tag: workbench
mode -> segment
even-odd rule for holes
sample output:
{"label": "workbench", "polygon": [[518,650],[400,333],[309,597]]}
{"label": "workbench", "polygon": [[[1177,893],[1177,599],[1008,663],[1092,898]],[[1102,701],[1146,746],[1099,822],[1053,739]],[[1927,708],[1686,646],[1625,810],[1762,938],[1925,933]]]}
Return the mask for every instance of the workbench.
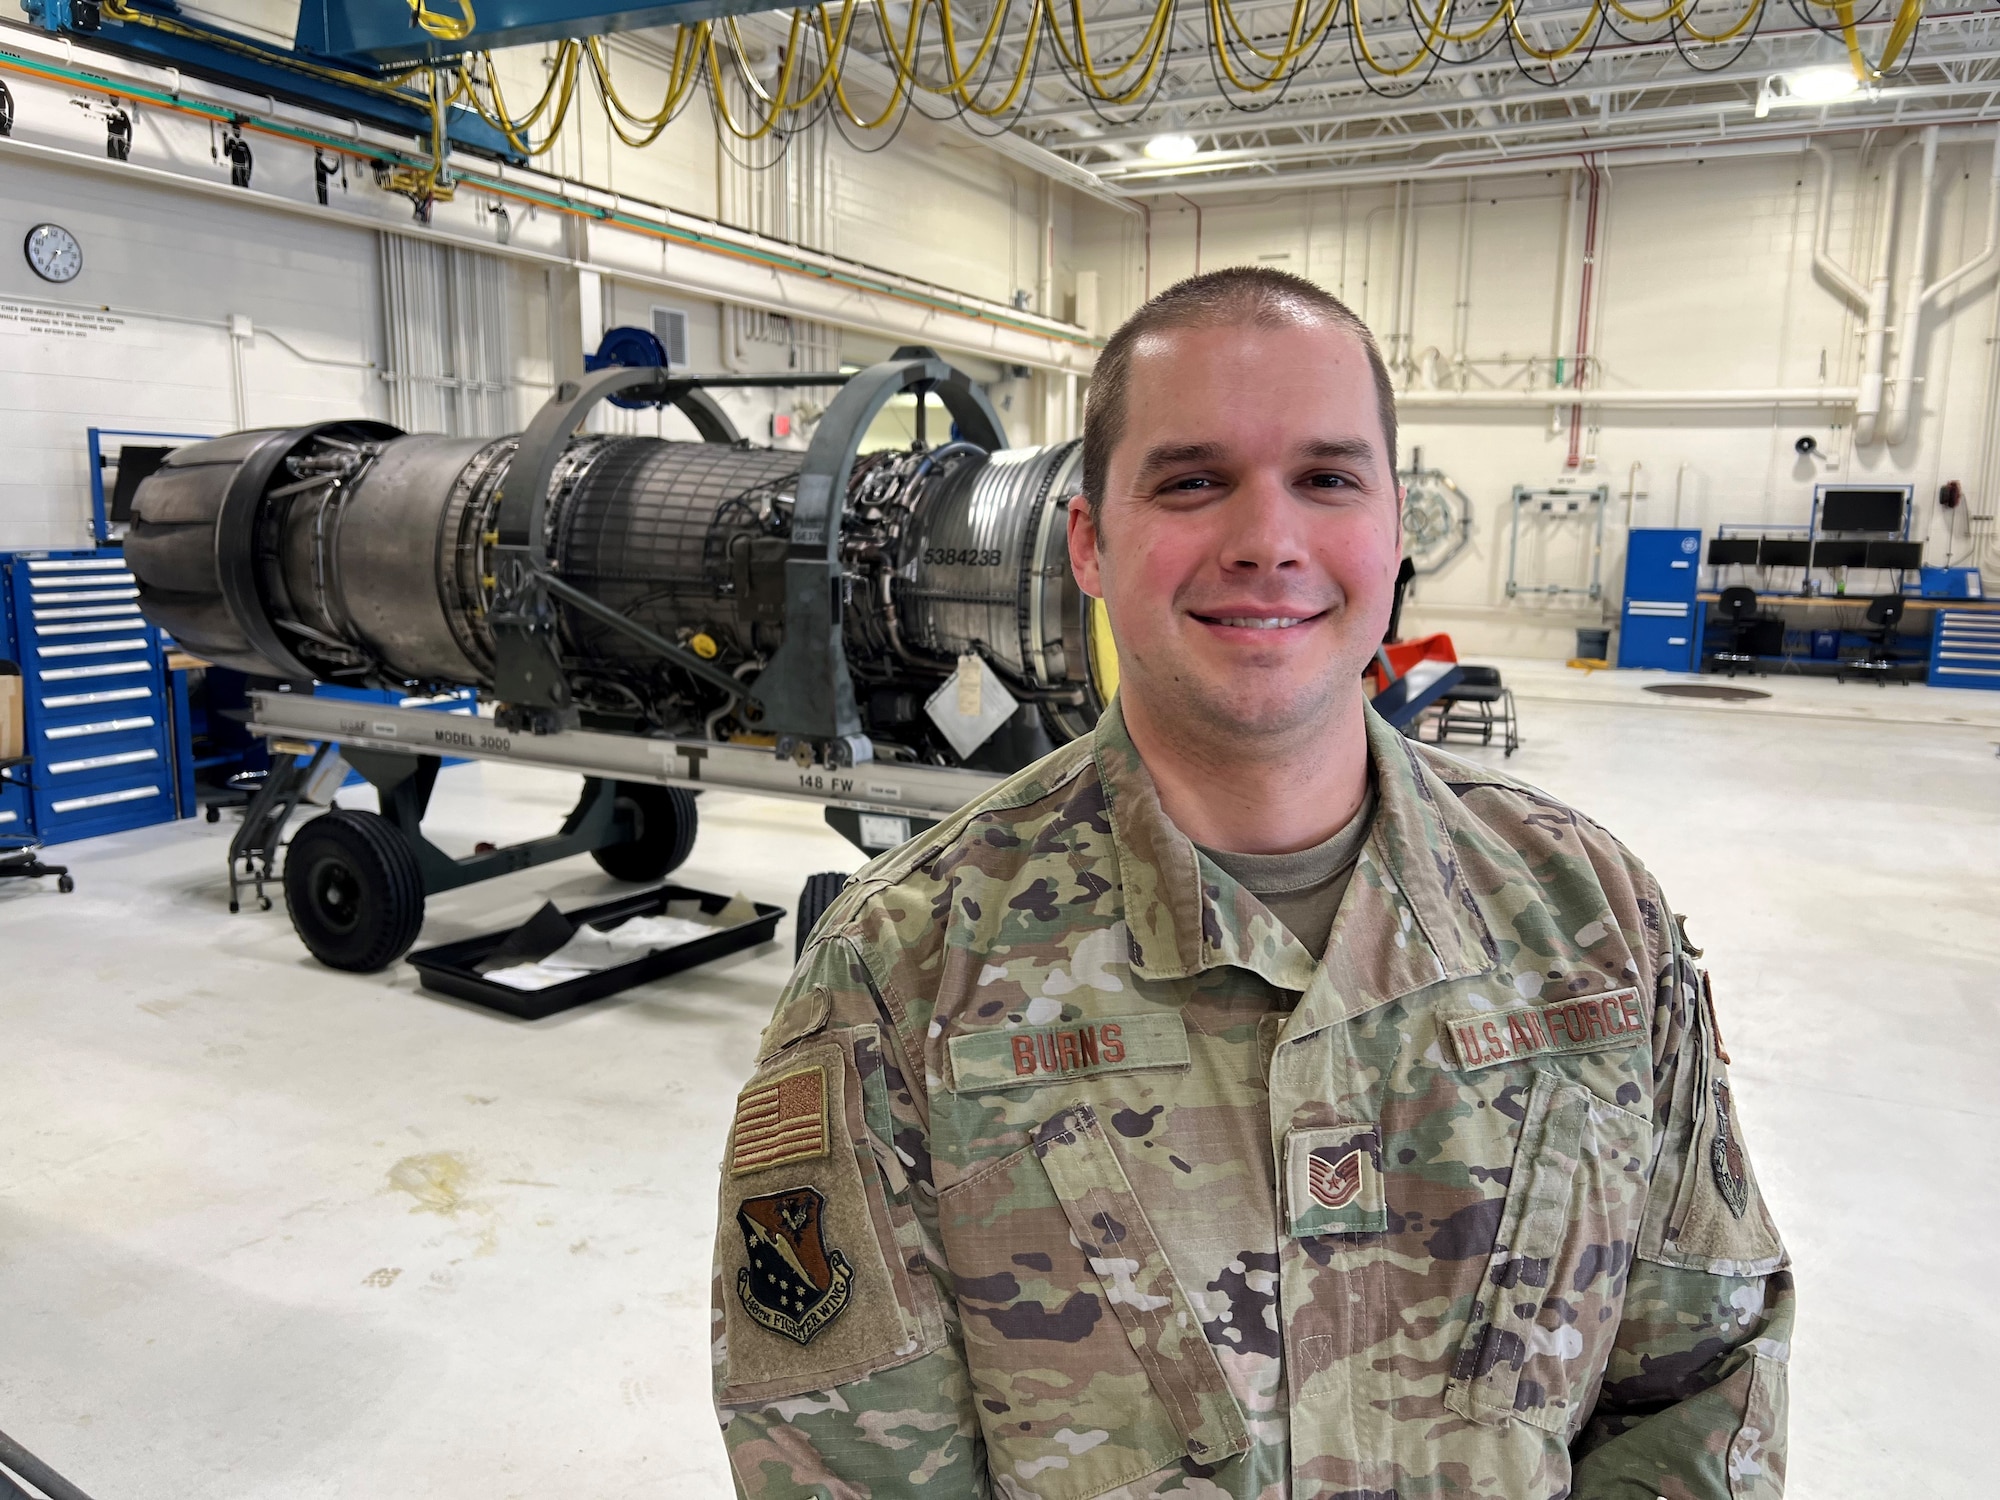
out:
{"label": "workbench", "polygon": [[[1929,685],[2000,689],[2000,600],[1962,599],[1902,595],[1906,616],[1932,615],[1927,634],[1906,638],[1925,642],[1926,680]],[[1799,610],[1816,612],[1821,620],[1838,627],[1839,615],[1826,612],[1852,609],[1858,622],[1876,595],[1757,593],[1759,610]],[[1760,657],[1760,661],[1774,668],[1817,670],[1835,674],[1842,662],[1811,657],[1810,653],[1788,652],[1784,655]],[[1720,591],[1706,591],[1696,594],[1696,641],[1705,643],[1708,609],[1720,601]],[[1704,644],[1699,660],[1705,660],[1708,654]]]}

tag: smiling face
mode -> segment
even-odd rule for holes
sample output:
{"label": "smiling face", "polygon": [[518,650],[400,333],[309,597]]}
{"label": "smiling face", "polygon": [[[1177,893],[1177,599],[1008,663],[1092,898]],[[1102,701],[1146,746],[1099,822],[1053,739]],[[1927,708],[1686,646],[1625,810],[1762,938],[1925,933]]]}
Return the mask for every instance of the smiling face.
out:
{"label": "smiling face", "polygon": [[1231,325],[1172,329],[1146,335],[1133,349],[1122,432],[1109,457],[1100,515],[1070,507],[1070,552],[1078,582],[1107,606],[1119,656],[1120,694],[1128,719],[1142,720],[1157,733],[1243,749],[1248,736],[1278,754],[1361,707],[1361,673],[1386,632],[1400,555],[1400,499],[1366,352],[1353,334],[1325,322],[1303,321],[1272,327]]}

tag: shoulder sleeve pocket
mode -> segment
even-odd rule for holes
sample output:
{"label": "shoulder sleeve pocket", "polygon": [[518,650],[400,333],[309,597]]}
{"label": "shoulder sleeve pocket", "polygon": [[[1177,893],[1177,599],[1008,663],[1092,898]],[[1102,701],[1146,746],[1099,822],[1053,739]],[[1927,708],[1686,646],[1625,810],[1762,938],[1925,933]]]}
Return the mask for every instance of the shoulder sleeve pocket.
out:
{"label": "shoulder sleeve pocket", "polygon": [[1666,1265],[1723,1275],[1753,1277],[1769,1274],[1785,1264],[1784,1247],[1757,1185],[1717,1033],[1708,976],[1681,961],[1681,981],[1688,988],[1688,1023],[1683,1034],[1670,1114],[1662,1126],[1665,1137],[1638,1254]]}
{"label": "shoulder sleeve pocket", "polygon": [[[725,1349],[721,1400],[728,1403],[763,1401],[829,1388],[917,1358],[945,1342],[935,1290],[919,1256],[915,1272],[898,1252],[892,1205],[866,1133],[864,1091],[843,1031],[822,1041],[789,1048],[763,1063],[739,1096],[724,1160],[716,1257]],[[873,1043],[873,1027],[853,1040]]]}
{"label": "shoulder sleeve pocket", "polygon": [[1570,1438],[1588,1415],[1595,1381],[1610,1354],[1626,1293],[1627,1249],[1644,1191],[1643,1154],[1650,1123],[1555,1073],[1538,1072],[1528,1097],[1491,1257],[1443,1398],[1448,1410],[1489,1426],[1513,1420]]}

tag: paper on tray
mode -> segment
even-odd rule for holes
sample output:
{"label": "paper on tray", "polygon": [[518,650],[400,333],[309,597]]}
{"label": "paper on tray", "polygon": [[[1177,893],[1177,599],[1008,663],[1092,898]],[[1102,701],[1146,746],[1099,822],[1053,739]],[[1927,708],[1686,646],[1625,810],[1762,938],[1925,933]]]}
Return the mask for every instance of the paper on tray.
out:
{"label": "paper on tray", "polygon": [[540,960],[486,971],[483,978],[519,990],[538,990],[632,961],[646,954],[703,938],[756,917],[755,906],[739,894],[713,916],[703,914],[697,901],[669,903],[669,915],[633,917],[606,931],[585,924],[561,947]]}

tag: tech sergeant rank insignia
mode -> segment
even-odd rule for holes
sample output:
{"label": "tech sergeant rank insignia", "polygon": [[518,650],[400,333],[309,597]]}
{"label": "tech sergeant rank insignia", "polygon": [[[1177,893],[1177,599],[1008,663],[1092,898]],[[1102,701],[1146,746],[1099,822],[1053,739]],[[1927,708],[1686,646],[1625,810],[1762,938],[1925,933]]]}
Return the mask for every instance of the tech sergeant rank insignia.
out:
{"label": "tech sergeant rank insignia", "polygon": [[745,1311],[755,1322],[802,1345],[808,1345],[848,1304],[854,1271],[841,1251],[826,1247],[821,1233],[825,1195],[809,1186],[745,1200],[737,1210],[737,1222],[744,1235],[749,1265],[738,1271],[737,1292]]}

